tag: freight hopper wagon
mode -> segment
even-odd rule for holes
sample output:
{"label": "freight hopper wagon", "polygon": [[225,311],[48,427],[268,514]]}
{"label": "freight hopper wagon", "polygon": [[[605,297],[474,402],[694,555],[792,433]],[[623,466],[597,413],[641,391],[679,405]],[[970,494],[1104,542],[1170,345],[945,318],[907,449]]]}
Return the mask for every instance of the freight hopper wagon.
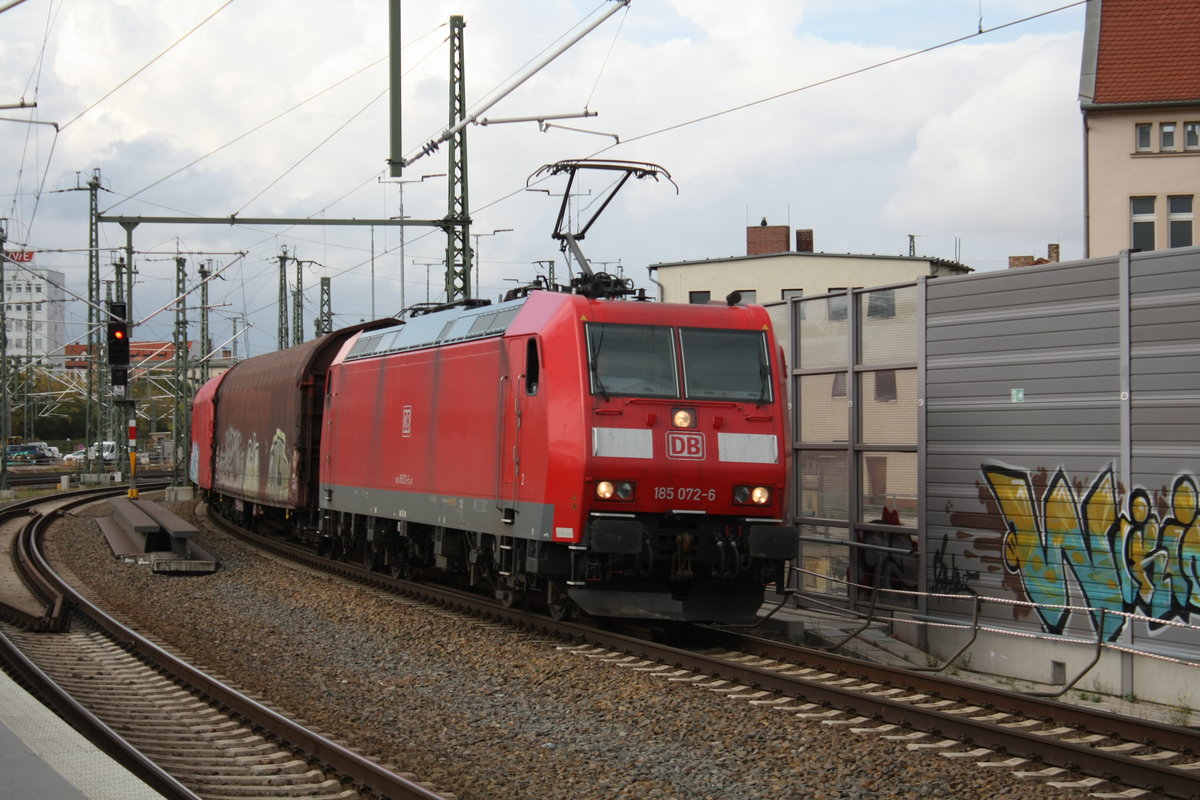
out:
{"label": "freight hopper wagon", "polygon": [[[202,403],[214,405],[211,442],[197,430],[198,449],[212,447],[219,474],[226,442],[253,438],[289,455],[291,494],[280,504],[260,475],[261,496],[233,495],[233,509],[252,519],[266,518],[329,551],[401,575],[452,574],[509,602],[542,601],[556,617],[578,608],[595,615],[693,620],[747,619],[762,604],[764,584],[778,581],[796,550],[795,531],[782,525],[789,451],[782,361],[765,311],[758,306],[673,305],[594,299],[575,294],[538,291],[497,305],[451,308],[317,343],[295,375],[277,375],[280,396],[324,389],[319,425],[311,418],[288,423],[305,438],[288,442],[286,431],[229,433],[243,422],[223,417],[223,396],[239,390],[237,378],[265,380],[265,371],[239,366],[198,395],[196,420],[203,425]],[[321,381],[312,367],[333,352]]]}

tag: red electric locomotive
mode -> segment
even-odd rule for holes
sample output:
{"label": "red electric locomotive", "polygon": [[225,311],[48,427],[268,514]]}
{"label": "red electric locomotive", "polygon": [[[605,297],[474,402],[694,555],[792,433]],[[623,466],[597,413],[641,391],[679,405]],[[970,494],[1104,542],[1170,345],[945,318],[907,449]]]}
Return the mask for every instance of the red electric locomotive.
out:
{"label": "red electric locomotive", "polygon": [[746,619],[763,603],[763,584],[776,580],[784,561],[796,555],[796,533],[783,525],[789,452],[783,364],[766,312],[759,306],[658,304],[535,290],[524,297],[494,305],[448,308],[375,329],[348,329],[288,350],[246,360],[199,391],[194,416],[193,477],[227,511],[247,521],[271,521],[338,554],[357,557],[399,574],[436,570],[460,574],[514,603],[536,592],[557,616],[576,606],[595,615],[696,620]]}
{"label": "red electric locomotive", "polygon": [[[400,575],[453,574],[511,604],[534,597],[558,617],[579,608],[593,615],[684,620],[743,620],[754,617],[768,582],[782,588],[785,563],[797,555],[797,533],[784,524],[790,451],[784,365],[765,310],[760,306],[662,304],[622,298],[633,293],[628,280],[592,273],[561,213],[555,237],[573,250],[585,275],[564,287],[521,290],[495,306],[471,301],[340,331],[290,349],[245,360],[200,390],[193,415],[192,478],[221,511],[248,524],[274,526],[334,554]],[[548,170],[617,169],[637,177],[666,175],[655,165],[609,162],[561,162]]]}

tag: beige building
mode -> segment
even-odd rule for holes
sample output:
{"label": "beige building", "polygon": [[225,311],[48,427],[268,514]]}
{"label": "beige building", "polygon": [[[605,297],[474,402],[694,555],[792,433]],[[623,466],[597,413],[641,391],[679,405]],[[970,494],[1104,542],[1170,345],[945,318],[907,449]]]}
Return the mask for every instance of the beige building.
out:
{"label": "beige building", "polygon": [[649,267],[659,287],[662,302],[723,302],[731,292],[739,292],[743,303],[768,304],[797,297],[811,296],[844,289],[879,286],[910,281],[918,277],[963,274],[972,270],[959,263],[934,257],[813,253],[813,231],[796,230],[796,250],[790,249],[789,226],[767,225],[765,218],[762,224],[747,228],[747,255],[691,261],[659,263]]}
{"label": "beige building", "polygon": [[[765,218],[760,225],[746,228],[746,255],[693,261],[661,263],[648,267],[660,288],[660,299],[665,302],[725,302],[731,293],[738,292],[741,303],[756,303],[768,306],[776,329],[777,340],[787,342],[788,320],[787,301],[793,298],[811,297],[841,290],[868,287],[879,287],[908,282],[923,276],[933,277],[968,273],[971,269],[959,263],[934,257],[813,253],[813,231],[800,229],[795,232],[796,249],[792,251],[789,226],[767,225]],[[833,303],[845,303],[844,298],[834,298]]]}
{"label": "beige building", "polygon": [[1125,249],[1152,250],[1195,245],[1196,194],[1200,194],[1200,4],[1192,0],[1089,0],[1080,87],[1085,136],[1085,256],[1106,257]]}

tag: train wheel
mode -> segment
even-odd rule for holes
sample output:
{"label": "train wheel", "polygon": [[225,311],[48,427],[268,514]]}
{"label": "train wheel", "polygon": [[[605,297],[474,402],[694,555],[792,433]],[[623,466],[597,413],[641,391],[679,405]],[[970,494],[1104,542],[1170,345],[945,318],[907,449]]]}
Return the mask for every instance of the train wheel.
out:
{"label": "train wheel", "polygon": [[377,544],[372,542],[365,542],[362,547],[361,552],[361,563],[364,568],[374,571],[379,569],[382,559],[382,554]]}
{"label": "train wheel", "polygon": [[564,585],[554,580],[547,583],[546,596],[546,604],[549,615],[556,621],[567,621],[574,615],[575,605],[570,598]]}
{"label": "train wheel", "polygon": [[496,591],[496,597],[505,608],[521,607],[527,586],[524,576],[513,578],[502,578],[500,586]]}
{"label": "train wheel", "polygon": [[413,576],[413,571],[410,565],[406,559],[401,559],[388,564],[387,570],[393,578],[404,580],[411,580]]}

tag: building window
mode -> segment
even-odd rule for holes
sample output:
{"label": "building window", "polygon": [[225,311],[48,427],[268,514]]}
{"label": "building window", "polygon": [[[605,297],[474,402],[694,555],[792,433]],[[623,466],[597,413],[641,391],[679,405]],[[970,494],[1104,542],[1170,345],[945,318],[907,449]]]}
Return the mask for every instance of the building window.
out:
{"label": "building window", "polygon": [[867,317],[872,318],[891,318],[895,316],[895,295],[893,289],[886,289],[868,293],[868,300]]}
{"label": "building window", "polygon": [[[841,295],[827,298],[827,318],[831,321],[839,321],[847,319],[847,299],[845,295]],[[830,287],[829,292],[844,291],[846,287]]]}
{"label": "building window", "polygon": [[846,376],[846,372],[833,373],[832,380],[831,397],[847,397]]}
{"label": "building window", "polygon": [[1155,197],[1132,197],[1131,202],[1131,249],[1147,251],[1155,249]]}
{"label": "building window", "polygon": [[1168,196],[1168,248],[1189,247],[1193,245],[1194,239],[1193,230],[1194,220],[1192,195]]}
{"label": "building window", "polygon": [[1184,146],[1185,150],[1200,150],[1200,122],[1184,122]]}
{"label": "building window", "polygon": [[874,373],[875,381],[875,400],[878,402],[892,402],[897,400],[897,395],[896,374],[895,370],[882,370]]}
{"label": "building window", "polygon": [[688,294],[688,302],[692,304],[706,304],[710,302],[711,296],[711,291],[690,291]]}
{"label": "building window", "polygon": [[1172,122],[1168,123],[1160,123],[1160,150],[1165,151],[1172,151],[1176,149],[1175,139],[1176,133],[1176,124]]}
{"label": "building window", "polygon": [[[793,298],[802,299],[804,294],[803,289],[783,289],[781,292],[781,297],[785,302]],[[799,319],[803,322],[806,318],[806,310],[807,306],[803,303],[798,303]]]}
{"label": "building window", "polygon": [[754,304],[758,301],[756,298],[757,294],[756,290],[741,289],[743,290],[737,290],[741,295],[741,304]]}
{"label": "building window", "polygon": [[1142,123],[1135,126],[1135,149],[1138,151],[1150,151],[1152,144],[1152,125],[1148,123]]}

